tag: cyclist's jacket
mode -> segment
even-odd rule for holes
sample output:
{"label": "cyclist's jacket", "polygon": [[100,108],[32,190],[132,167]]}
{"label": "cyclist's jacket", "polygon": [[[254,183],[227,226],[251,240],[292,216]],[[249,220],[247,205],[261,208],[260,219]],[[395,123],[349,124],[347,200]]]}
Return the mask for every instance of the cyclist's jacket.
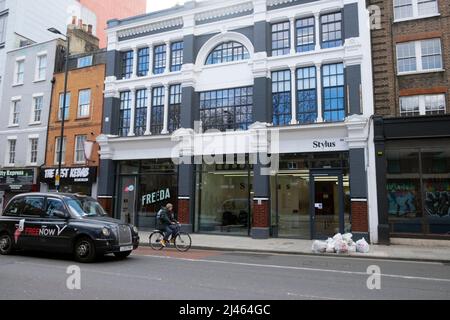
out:
{"label": "cyclist's jacket", "polygon": [[170,222],[169,215],[167,209],[163,208],[158,212],[157,216],[158,214],[159,218],[159,223],[160,227],[165,227],[171,225],[171,220]]}

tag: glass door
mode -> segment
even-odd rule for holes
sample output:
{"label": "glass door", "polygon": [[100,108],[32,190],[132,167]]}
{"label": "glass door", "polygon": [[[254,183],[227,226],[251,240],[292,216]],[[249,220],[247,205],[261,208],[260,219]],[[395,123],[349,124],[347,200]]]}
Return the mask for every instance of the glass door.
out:
{"label": "glass door", "polygon": [[274,237],[281,237],[307,239],[311,239],[310,228],[310,189],[309,182],[310,178],[309,171],[305,170],[297,170],[293,171],[282,171],[276,176],[271,178],[272,210],[272,215],[271,219],[272,233]]}
{"label": "glass door", "polygon": [[136,224],[136,208],[137,186],[137,176],[121,176],[119,185],[120,189],[119,216],[118,218],[123,222],[126,223]]}
{"label": "glass door", "polygon": [[344,184],[342,171],[337,170],[332,170],[328,171],[311,171],[311,196],[310,200],[311,229],[312,239],[324,239],[331,237],[337,233],[344,233],[345,226],[344,207]]}

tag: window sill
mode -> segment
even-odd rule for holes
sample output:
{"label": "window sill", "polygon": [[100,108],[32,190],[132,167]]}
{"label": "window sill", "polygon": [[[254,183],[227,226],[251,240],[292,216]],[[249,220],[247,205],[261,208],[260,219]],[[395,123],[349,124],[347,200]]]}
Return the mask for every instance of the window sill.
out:
{"label": "window sill", "polygon": [[92,118],[89,116],[84,116],[82,117],[78,117],[74,120],[77,121],[89,120]]}
{"label": "window sill", "polygon": [[13,87],[17,87],[22,86],[25,84],[23,83],[15,83],[11,86]]}
{"label": "window sill", "polygon": [[36,79],[32,82],[35,83],[45,82],[47,80],[45,79]]}
{"label": "window sill", "polygon": [[397,73],[397,76],[401,76],[416,75],[424,74],[429,73],[438,73],[445,72],[445,69],[433,69],[431,70],[413,71],[409,72],[405,72]]}
{"label": "window sill", "polygon": [[12,124],[8,125],[8,128],[15,128],[19,127],[19,124]]}
{"label": "window sill", "polygon": [[9,164],[7,163],[3,166],[6,168],[14,168],[15,166],[15,164]]}
{"label": "window sill", "polygon": [[395,19],[393,22],[395,25],[395,23],[399,23],[411,21],[417,20],[430,18],[434,17],[438,17],[442,15],[439,13],[436,14],[426,15],[423,16],[411,17],[399,19]]}
{"label": "window sill", "polygon": [[40,125],[43,123],[39,122],[31,122],[30,121],[29,126],[35,126]]}

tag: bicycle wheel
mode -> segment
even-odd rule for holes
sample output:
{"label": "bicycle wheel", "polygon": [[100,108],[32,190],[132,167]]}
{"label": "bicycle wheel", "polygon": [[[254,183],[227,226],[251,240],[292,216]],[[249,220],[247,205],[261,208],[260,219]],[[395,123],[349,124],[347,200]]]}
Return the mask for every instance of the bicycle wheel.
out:
{"label": "bicycle wheel", "polygon": [[155,232],[151,234],[149,238],[149,243],[152,249],[155,250],[161,250],[164,248],[161,243],[161,242],[164,238],[164,236],[162,232]]}
{"label": "bicycle wheel", "polygon": [[187,233],[182,232],[178,234],[175,240],[175,246],[177,250],[181,252],[185,252],[189,250],[191,247],[192,241],[190,235]]}

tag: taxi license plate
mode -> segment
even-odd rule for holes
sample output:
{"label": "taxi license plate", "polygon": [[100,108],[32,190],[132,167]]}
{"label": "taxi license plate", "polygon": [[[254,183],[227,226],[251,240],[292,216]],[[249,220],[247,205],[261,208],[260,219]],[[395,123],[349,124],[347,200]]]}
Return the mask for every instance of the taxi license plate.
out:
{"label": "taxi license plate", "polygon": [[133,250],[133,246],[127,246],[123,247],[120,247],[120,252],[131,251]]}

